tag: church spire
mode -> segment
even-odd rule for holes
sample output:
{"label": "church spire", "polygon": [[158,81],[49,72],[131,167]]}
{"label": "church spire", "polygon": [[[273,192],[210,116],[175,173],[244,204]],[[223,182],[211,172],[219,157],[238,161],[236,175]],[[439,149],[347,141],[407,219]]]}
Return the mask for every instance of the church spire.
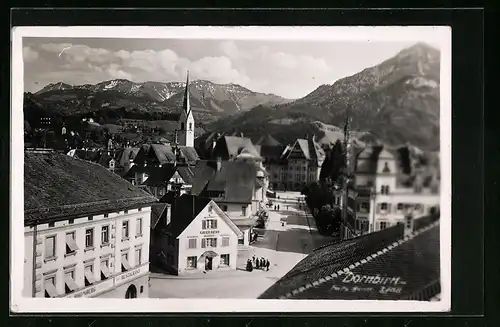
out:
{"label": "church spire", "polygon": [[187,115],[190,111],[189,90],[189,69],[187,72],[187,77],[185,91],[184,97],[183,108]]}

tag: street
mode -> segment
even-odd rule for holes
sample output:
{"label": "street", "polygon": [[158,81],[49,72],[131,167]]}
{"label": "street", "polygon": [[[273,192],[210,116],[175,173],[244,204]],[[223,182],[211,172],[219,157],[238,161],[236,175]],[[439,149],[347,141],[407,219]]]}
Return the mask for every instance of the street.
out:
{"label": "street", "polygon": [[[314,218],[306,216],[304,211],[298,209],[297,197],[298,193],[287,193],[279,193],[280,199],[272,199],[273,204],[280,204],[280,211],[269,210],[269,218],[266,229],[256,230],[259,235],[258,239],[251,246],[240,246],[238,251],[237,270],[221,272],[213,271],[206,274],[200,274],[185,276],[174,276],[155,274],[151,274],[149,298],[256,298],[292,268],[303,258],[315,248],[333,241],[333,239],[320,235],[314,225]],[[258,258],[263,257],[270,261],[270,271],[265,271],[254,269],[251,273],[245,270],[247,259],[255,255]]]}

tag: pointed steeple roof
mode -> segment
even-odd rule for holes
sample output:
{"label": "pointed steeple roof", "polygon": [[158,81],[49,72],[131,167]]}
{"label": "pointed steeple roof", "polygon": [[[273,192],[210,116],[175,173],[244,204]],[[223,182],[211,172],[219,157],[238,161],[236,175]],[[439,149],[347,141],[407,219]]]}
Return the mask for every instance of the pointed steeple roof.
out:
{"label": "pointed steeple roof", "polygon": [[185,90],[184,97],[183,108],[186,113],[187,114],[189,115],[191,108],[190,109],[189,91],[189,71],[187,71],[187,77]]}

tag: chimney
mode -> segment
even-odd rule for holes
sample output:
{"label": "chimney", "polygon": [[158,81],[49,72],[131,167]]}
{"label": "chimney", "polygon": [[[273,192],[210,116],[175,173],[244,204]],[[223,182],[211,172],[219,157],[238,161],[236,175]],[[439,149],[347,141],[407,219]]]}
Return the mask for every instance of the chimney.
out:
{"label": "chimney", "polygon": [[220,172],[221,171],[222,161],[222,160],[219,156],[217,159],[217,172]]}
{"label": "chimney", "polygon": [[404,229],[404,236],[408,236],[412,234],[413,233],[414,219],[412,211],[405,214]]}

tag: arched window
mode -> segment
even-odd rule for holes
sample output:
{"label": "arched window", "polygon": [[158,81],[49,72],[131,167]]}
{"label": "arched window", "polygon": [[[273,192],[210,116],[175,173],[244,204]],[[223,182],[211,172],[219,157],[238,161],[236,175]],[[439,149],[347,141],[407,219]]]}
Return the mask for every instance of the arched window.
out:
{"label": "arched window", "polygon": [[183,121],[181,124],[181,130],[184,130],[185,126]]}
{"label": "arched window", "polygon": [[191,132],[192,128],[192,123],[189,123],[189,129]]}

